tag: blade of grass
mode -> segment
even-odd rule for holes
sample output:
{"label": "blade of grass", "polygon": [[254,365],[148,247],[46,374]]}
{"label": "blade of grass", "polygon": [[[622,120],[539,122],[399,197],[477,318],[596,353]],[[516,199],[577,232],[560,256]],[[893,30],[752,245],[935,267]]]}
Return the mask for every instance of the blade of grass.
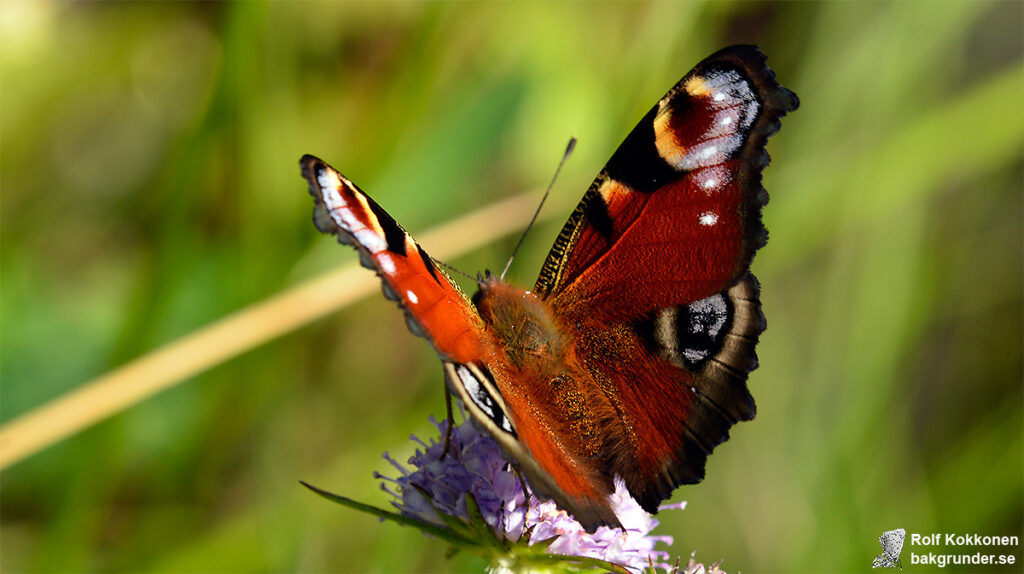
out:
{"label": "blade of grass", "polygon": [[[39,407],[14,419],[0,427],[0,471],[44,449],[161,391],[271,340],[299,328],[373,293],[379,280],[354,263],[329,272],[227,316],[98,377]],[[432,255],[443,260],[453,259],[521,229],[531,217],[536,201],[536,194],[526,193],[472,212],[423,234],[422,243],[430,247]]]}
{"label": "blade of grass", "polygon": [[[884,141],[875,146],[863,148],[854,156],[842,151],[828,151],[804,161],[796,158],[776,170],[774,189],[833,190],[829,193],[805,193],[789,201],[776,203],[765,217],[786,222],[789,232],[772,236],[772,253],[782,253],[787,262],[799,260],[837,236],[884,214],[893,213],[942,189],[942,183],[952,178],[967,178],[1005,164],[1018,154],[1023,138],[1020,126],[1024,119],[1021,108],[1017,103],[1024,78],[1024,68],[1013,67],[992,76],[958,97],[937,105],[930,112],[891,130]],[[834,213],[837,196],[849,203],[847,212],[837,222],[821,215]],[[770,257],[759,260],[758,267],[762,273],[771,273],[785,262]],[[836,169],[842,170],[841,180],[837,180]],[[984,137],[968,137],[964,134],[980,134]]]}

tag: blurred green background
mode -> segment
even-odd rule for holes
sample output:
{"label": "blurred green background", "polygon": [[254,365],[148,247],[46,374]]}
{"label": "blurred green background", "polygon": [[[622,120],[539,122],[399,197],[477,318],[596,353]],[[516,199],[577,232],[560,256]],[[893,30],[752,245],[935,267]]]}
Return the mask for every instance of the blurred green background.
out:
{"label": "blurred green background", "polygon": [[[728,572],[853,572],[869,570],[883,529],[1024,536],[1022,382],[1022,182],[1024,178],[1024,2],[643,3],[85,3],[0,3],[0,183],[2,187],[0,417],[6,422],[162,344],[357,256],[315,232],[297,160],[304,153],[320,154],[370,193],[413,233],[500,198],[544,187],[570,135],[580,139],[545,211],[551,217],[531,234],[511,276],[529,286],[561,224],[607,157],[644,112],[698,60],[729,43],[759,43],[782,82],[801,96],[802,106],[768,144],[774,160],[764,178],[772,198],[763,215],[772,238],[754,263],[769,324],[750,383],[760,408],[709,461],[707,481],[675,492],[690,508],[662,513],[659,533],[675,536],[674,553],[723,562]],[[482,571],[485,564],[470,556],[445,559],[444,547],[420,534],[323,501],[297,485],[299,478],[369,503],[388,505],[371,473],[391,470],[379,454],[410,455],[409,433],[431,436],[428,414],[443,415],[441,368],[427,343],[410,335],[394,305],[378,295],[198,375],[2,472],[2,571],[7,572],[367,572]],[[501,268],[515,242],[513,237],[450,262],[470,271]],[[1019,547],[1012,568],[948,566],[945,571],[1021,571]]]}

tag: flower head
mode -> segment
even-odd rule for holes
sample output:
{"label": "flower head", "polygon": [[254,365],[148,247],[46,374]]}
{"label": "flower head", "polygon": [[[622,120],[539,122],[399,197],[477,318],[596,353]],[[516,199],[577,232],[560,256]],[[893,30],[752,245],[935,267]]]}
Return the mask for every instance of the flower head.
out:
{"label": "flower head", "polygon": [[[446,524],[438,513],[458,517],[466,521],[470,519],[466,505],[466,493],[472,493],[488,526],[511,541],[516,541],[522,533],[526,511],[526,496],[518,477],[502,457],[500,449],[495,441],[468,423],[453,427],[447,456],[443,442],[431,439],[429,445],[414,435],[410,438],[422,446],[407,462],[415,468],[412,472],[385,453],[384,457],[402,474],[394,479],[375,473],[376,477],[392,483],[397,490],[389,489],[387,482],[381,486],[397,499],[391,503],[405,515],[442,526]],[[431,422],[437,426],[443,437],[447,431],[447,421],[439,423],[431,416]]]}
{"label": "flower head", "polygon": [[[653,565],[671,571],[668,552],[655,548],[659,544],[672,545],[672,537],[649,535],[659,522],[646,513],[629,494],[622,480],[616,478],[616,489],[610,500],[623,528],[601,527],[589,534],[583,526],[551,500],[541,501],[524,488],[518,473],[506,460],[495,440],[468,421],[453,427],[446,452],[443,438],[426,442],[411,436],[421,447],[408,461],[411,469],[397,462],[385,453],[384,457],[401,473],[396,479],[377,474],[384,482],[381,487],[395,497],[392,503],[404,516],[441,526],[450,525],[451,516],[469,524],[474,507],[495,536],[524,548],[536,545],[546,553],[603,560],[620,565],[633,572],[641,572]],[[495,571],[515,570],[515,560],[506,557],[494,561]],[[687,573],[719,572],[695,563],[693,556],[683,571]],[[442,438],[448,430],[448,421],[438,422],[431,418]],[[684,503],[662,508],[683,508]]]}

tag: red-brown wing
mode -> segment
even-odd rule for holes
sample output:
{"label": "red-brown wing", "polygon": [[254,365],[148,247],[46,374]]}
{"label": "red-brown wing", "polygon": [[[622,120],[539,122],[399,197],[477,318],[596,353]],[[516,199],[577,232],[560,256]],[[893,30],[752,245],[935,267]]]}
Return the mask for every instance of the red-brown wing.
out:
{"label": "red-brown wing", "polygon": [[761,52],[754,46],[733,46],[708,57],[683,78],[640,121],[601,171],[564,227],[543,266],[534,291],[557,305],[588,309],[610,319],[634,317],[662,307],[689,303],[722,291],[745,274],[754,252],[767,238],[759,215],[768,198],[761,185],[761,171],[769,159],[764,149],[765,139],[779,128],[778,118],[799,105],[794,94],[778,85]]}
{"label": "red-brown wing", "polygon": [[482,321],[465,295],[396,221],[373,200],[337,171],[318,158],[307,154],[300,161],[303,176],[309,181],[309,191],[315,201],[314,223],[321,232],[336,234],[339,242],[357,248],[362,265],[376,272],[381,279],[385,296],[397,302],[404,311],[411,331],[429,340],[442,360],[464,363],[479,361],[485,356]]}
{"label": "red-brown wing", "polygon": [[608,447],[605,463],[611,473],[622,475],[632,495],[651,513],[679,484],[701,480],[707,454],[727,437],[730,425],[754,416],[754,403],[745,384],[748,372],[756,367],[755,344],[764,327],[756,281],[748,270],[754,252],[767,241],[760,215],[768,197],[761,185],[761,171],[768,162],[764,141],[779,128],[779,118],[799,105],[795,95],[778,84],[762,53],[754,46],[733,46],[706,58],[672,88],[630,133],[596,179],[564,227],[542,269],[534,291],[549,303],[576,340],[579,361],[615,405],[628,432]]}

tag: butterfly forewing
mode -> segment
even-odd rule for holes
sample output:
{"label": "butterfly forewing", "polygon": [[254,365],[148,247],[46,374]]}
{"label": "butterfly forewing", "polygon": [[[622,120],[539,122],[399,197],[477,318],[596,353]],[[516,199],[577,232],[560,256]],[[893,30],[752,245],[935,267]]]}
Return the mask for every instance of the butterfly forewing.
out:
{"label": "butterfly forewing", "polygon": [[885,532],[879,539],[883,549],[886,553],[897,558],[900,555],[905,538],[905,529],[901,528],[888,531]]}
{"label": "butterfly forewing", "polygon": [[479,359],[485,352],[481,336],[483,324],[465,295],[397,222],[372,199],[341,174],[318,158],[307,154],[300,161],[303,175],[309,183],[309,191],[315,201],[314,223],[321,232],[335,234],[341,243],[354,246],[360,254],[361,263],[381,277],[384,296],[397,302],[404,311],[411,331],[428,339],[443,360],[469,362]]}
{"label": "butterfly forewing", "polygon": [[534,290],[539,295],[615,316],[693,302],[722,291],[744,275],[755,250],[767,240],[759,214],[768,197],[761,185],[761,171],[767,161],[764,140],[778,129],[780,117],[798,106],[797,97],[777,83],[761,52],[754,46],[733,46],[708,57],[678,82],[641,120],[609,160],[563,228],[543,266]]}

